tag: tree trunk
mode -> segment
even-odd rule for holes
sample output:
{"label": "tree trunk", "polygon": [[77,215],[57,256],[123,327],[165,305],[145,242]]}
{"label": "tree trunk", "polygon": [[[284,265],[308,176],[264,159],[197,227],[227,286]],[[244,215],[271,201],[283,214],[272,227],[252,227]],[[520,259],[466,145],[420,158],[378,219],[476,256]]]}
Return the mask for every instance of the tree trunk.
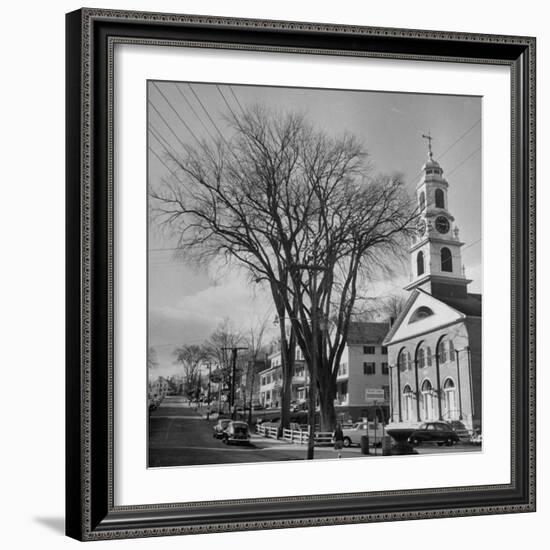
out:
{"label": "tree trunk", "polygon": [[322,371],[318,373],[318,390],[320,410],[320,417],[321,431],[333,431],[336,425],[336,413],[334,405],[334,400],[336,396],[336,383],[328,373],[323,368]]}
{"label": "tree trunk", "polygon": [[286,337],[281,342],[281,361],[283,377],[281,392],[281,427],[288,429],[290,426],[290,411],[291,391],[292,375],[294,368],[295,347],[294,338],[291,337],[290,342],[287,342]]}

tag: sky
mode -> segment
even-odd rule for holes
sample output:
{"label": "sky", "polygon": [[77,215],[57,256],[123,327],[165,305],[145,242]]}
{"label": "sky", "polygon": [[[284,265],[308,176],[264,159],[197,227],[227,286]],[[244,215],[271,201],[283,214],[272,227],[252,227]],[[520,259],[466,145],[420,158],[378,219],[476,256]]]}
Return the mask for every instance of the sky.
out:
{"label": "sky", "polygon": [[[296,110],[304,113],[310,123],[332,135],[351,133],[363,142],[375,172],[402,174],[410,190],[414,190],[427,155],[427,144],[422,134],[431,133],[434,158],[439,162],[449,183],[448,208],[460,230],[460,237],[463,242],[462,257],[467,277],[474,280],[469,286],[469,292],[481,292],[481,235],[481,163],[482,101],[479,97],[363,91],[247,86],[230,83],[210,84],[155,81],[148,84],[149,163],[148,184],[154,186],[171,175],[162,160],[166,144],[178,151],[183,151],[183,145],[196,145],[195,137],[209,139],[220,132],[228,139],[231,134],[225,118],[229,113],[259,102],[275,110]],[[175,257],[173,239],[158,228],[150,218],[148,250],[149,257],[148,274],[149,296],[148,345],[156,349],[159,362],[158,374],[169,375],[178,371],[174,363],[173,350],[179,344],[201,344],[224,318],[229,318],[237,329],[246,330],[254,319],[272,313],[271,297],[260,287],[249,283],[242,272],[236,269],[201,271]],[[391,278],[374,282],[368,293],[373,296],[399,292],[410,279],[409,264],[405,263]],[[277,328],[273,325],[270,335],[275,336]]]}

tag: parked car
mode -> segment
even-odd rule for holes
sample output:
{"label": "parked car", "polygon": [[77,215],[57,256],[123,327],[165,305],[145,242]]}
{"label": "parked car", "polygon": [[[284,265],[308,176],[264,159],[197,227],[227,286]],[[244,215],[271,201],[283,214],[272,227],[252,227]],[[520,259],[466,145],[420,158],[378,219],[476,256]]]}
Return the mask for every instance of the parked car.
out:
{"label": "parked car", "polygon": [[471,438],[471,433],[465,426],[462,421],[454,420],[449,422],[450,425],[455,432],[458,436],[461,442],[470,442]]}
{"label": "parked car", "polygon": [[222,439],[223,443],[227,444],[232,443],[250,443],[250,435],[249,428],[247,423],[242,421],[230,421],[223,433]]}
{"label": "parked car", "polygon": [[384,434],[384,428],[382,422],[377,422],[375,426],[375,421],[362,421],[352,425],[351,427],[343,427],[344,440],[343,443],[344,447],[349,447],[352,445],[360,445],[361,437],[366,435],[369,439],[369,444],[373,445],[374,443],[381,444],[382,438]]}
{"label": "parked car", "polygon": [[482,435],[480,431],[478,430],[473,430],[473,432],[470,438],[470,443],[474,445],[482,445]]}
{"label": "parked car", "polygon": [[443,422],[425,422],[420,425],[418,429],[414,430],[408,438],[408,442],[413,445],[418,445],[429,442],[434,442],[441,446],[442,445],[452,446],[460,440],[458,436],[449,423]]}
{"label": "parked car", "polygon": [[216,424],[213,427],[213,437],[217,439],[223,439],[224,435],[225,432],[228,426],[231,421],[229,418],[223,418],[218,420]]}

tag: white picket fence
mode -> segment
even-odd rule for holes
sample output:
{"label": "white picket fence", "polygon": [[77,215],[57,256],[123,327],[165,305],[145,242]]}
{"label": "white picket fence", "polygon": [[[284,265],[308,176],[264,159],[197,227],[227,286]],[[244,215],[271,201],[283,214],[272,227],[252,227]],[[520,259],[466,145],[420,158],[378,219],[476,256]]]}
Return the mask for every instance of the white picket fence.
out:
{"label": "white picket fence", "polygon": [[[307,444],[309,436],[308,430],[294,429],[283,429],[281,438],[288,442],[302,445]],[[264,424],[258,424],[256,432],[264,437],[276,439],[278,434],[278,428],[276,425]],[[330,444],[332,443],[332,432],[315,432],[315,445]]]}
{"label": "white picket fence", "polygon": [[256,431],[261,435],[268,438],[272,438],[276,439],[278,430],[277,426],[273,425],[259,424],[257,427]]}

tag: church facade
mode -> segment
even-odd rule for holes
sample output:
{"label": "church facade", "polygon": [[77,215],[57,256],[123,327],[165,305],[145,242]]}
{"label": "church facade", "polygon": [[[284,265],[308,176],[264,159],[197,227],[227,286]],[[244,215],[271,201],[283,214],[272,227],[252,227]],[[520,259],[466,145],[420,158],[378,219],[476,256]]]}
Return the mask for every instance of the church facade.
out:
{"label": "church facade", "polygon": [[405,289],[410,292],[405,306],[386,336],[384,344],[388,349],[388,360],[390,367],[391,422],[408,423],[412,424],[428,420],[460,421],[469,429],[481,430],[482,407],[481,400],[482,381],[481,370],[482,296],[468,292],[469,279],[465,276],[461,255],[463,244],[448,202],[448,183],[438,162],[434,160],[430,144],[427,160],[422,169],[422,174],[416,188],[419,213],[418,230],[409,250],[413,277]]}

